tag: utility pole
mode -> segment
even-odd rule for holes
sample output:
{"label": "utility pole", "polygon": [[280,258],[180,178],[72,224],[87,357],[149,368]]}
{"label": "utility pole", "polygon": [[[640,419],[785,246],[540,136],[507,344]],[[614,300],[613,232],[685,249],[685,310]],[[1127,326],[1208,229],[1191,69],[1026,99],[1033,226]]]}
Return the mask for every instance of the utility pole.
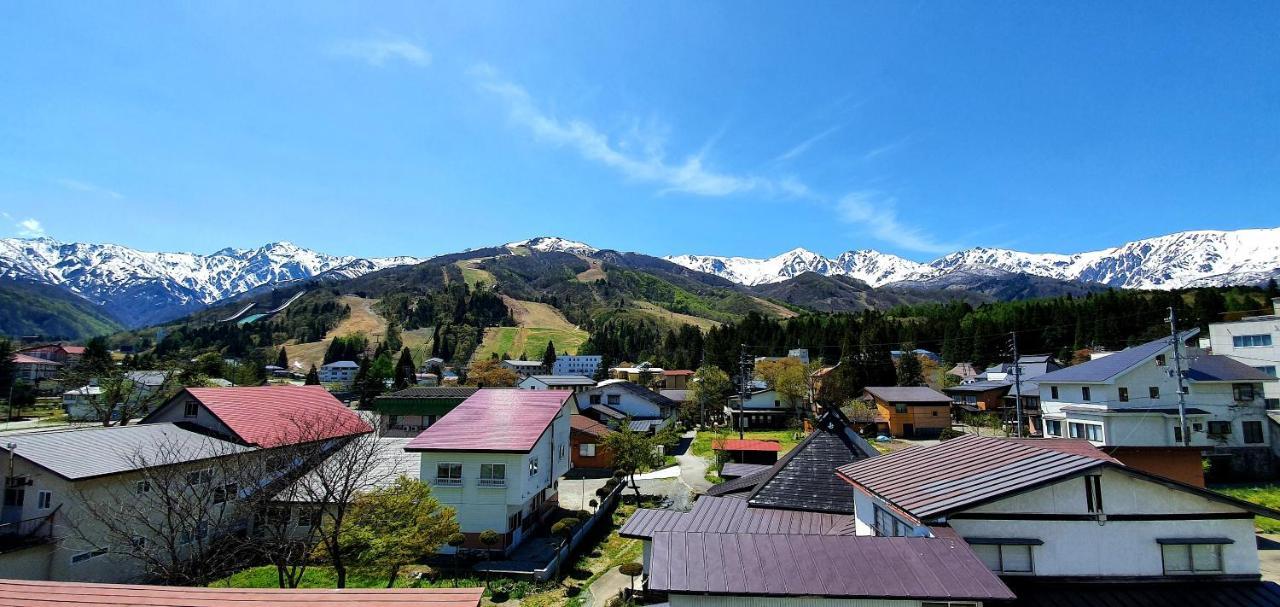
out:
{"label": "utility pole", "polygon": [[1175,368],[1174,372],[1177,383],[1179,421],[1181,438],[1184,447],[1190,447],[1189,429],[1186,417],[1185,389],[1181,358],[1181,343],[1176,326],[1177,319],[1175,309],[1170,305],[1168,321],[1171,333],[1171,342],[1173,346]]}
{"label": "utility pole", "polygon": [[750,390],[751,372],[753,361],[749,358],[746,344],[740,344],[740,397],[738,415],[738,422],[739,438],[744,439],[745,409],[745,403],[748,398]]}
{"label": "utility pole", "polygon": [[1021,390],[1021,368],[1017,340],[1017,335],[1016,331],[1010,331],[1010,337],[1012,349],[1015,396],[1015,406],[1016,436],[1020,439],[1023,435],[1022,395]]}

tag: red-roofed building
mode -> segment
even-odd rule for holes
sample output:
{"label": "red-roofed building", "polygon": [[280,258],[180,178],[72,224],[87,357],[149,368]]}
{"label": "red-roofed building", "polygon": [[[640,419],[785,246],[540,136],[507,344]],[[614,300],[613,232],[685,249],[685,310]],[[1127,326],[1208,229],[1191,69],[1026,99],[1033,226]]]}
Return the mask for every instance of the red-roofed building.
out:
{"label": "red-roofed building", "polygon": [[763,464],[767,465],[776,463],[781,444],[776,441],[745,439],[731,439],[713,439],[711,446],[714,451],[724,452],[729,462],[753,464]]}
{"label": "red-roofed building", "polygon": [[73,362],[77,361],[85,354],[85,347],[60,344],[47,344],[45,345],[29,347],[18,350],[18,354],[24,354],[33,357],[60,363]]}
{"label": "red-roofed building", "polygon": [[687,390],[695,372],[691,370],[675,369],[670,369],[662,371],[662,384],[661,389],[674,390]]}
{"label": "red-roofed building", "polygon": [[62,365],[55,361],[21,353],[13,354],[14,374],[16,379],[34,383],[53,377],[57,374]]}
{"label": "red-roofed building", "polygon": [[268,448],[352,436],[371,432],[373,428],[321,386],[262,386],[258,387],[187,388],[143,419],[141,423],[158,422],[186,422],[195,424],[245,445]]}
{"label": "red-roofed building", "polygon": [[508,551],[520,543],[557,503],[558,479],[572,467],[569,451],[572,415],[575,399],[573,391],[541,390],[480,389],[407,444],[406,451],[421,452],[421,479],[433,485],[433,494],[440,502],[455,508],[461,532],[468,538],[467,547],[481,548],[477,536],[486,529],[503,533],[504,541],[500,548]]}
{"label": "red-roofed building", "polygon": [[589,468],[604,469],[612,467],[612,454],[606,450],[603,444],[604,438],[614,432],[604,424],[583,415],[571,415],[571,460],[574,468]]}

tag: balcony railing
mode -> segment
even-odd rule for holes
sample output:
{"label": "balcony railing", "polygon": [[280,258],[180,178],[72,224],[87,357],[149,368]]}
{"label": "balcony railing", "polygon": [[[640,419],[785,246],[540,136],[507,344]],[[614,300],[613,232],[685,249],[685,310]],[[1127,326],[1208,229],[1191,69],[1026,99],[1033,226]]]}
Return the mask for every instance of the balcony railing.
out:
{"label": "balcony railing", "polygon": [[53,541],[53,518],[61,506],[47,515],[9,523],[0,523],[0,552],[6,552]]}
{"label": "balcony railing", "polygon": [[461,487],[464,481],[460,478],[442,478],[438,477],[434,479],[433,484],[437,486],[448,487]]}
{"label": "balcony railing", "polygon": [[478,487],[487,488],[501,488],[506,487],[506,482],[504,478],[490,479],[480,478],[477,483]]}

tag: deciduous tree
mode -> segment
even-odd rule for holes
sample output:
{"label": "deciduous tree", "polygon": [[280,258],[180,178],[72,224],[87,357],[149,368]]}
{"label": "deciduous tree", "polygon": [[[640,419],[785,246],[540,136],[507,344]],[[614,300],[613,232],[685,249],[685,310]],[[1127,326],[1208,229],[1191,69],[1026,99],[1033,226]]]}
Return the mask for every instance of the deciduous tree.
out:
{"label": "deciduous tree", "polygon": [[392,486],[374,489],[356,497],[350,508],[349,522],[341,533],[342,548],[351,554],[353,564],[387,570],[387,588],[393,587],[402,567],[434,552],[459,530],[454,510],[441,505],[432,495],[429,484],[402,476]]}
{"label": "deciduous tree", "polygon": [[515,386],[518,380],[517,373],[501,366],[500,362],[491,360],[480,360],[473,362],[467,374],[466,381],[468,385],[483,387],[508,387]]}

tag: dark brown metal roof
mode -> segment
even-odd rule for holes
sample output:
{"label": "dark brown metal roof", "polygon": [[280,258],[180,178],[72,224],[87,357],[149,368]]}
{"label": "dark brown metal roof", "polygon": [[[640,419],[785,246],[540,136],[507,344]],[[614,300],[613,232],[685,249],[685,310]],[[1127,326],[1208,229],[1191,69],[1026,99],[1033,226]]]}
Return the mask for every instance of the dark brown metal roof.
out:
{"label": "dark brown metal roof", "polygon": [[737,596],[802,596],[952,600],[998,600],[1015,598],[1012,592],[992,574],[963,541],[953,539],[892,537],[661,532],[654,535],[648,587],[658,592],[691,593]]}
{"label": "dark brown metal roof", "polygon": [[879,457],[859,461],[839,468],[838,473],[848,481],[887,501],[920,520],[927,519],[998,496],[1085,471],[1109,463],[1098,458],[1006,440],[968,435],[943,442],[935,446],[906,449]]}
{"label": "dark brown metal roof", "polygon": [[0,580],[0,603],[7,607],[99,607],[130,605],[145,605],[149,607],[275,607],[279,606],[334,607],[478,607],[483,592],[482,588],[406,589],[252,589],[181,587],[14,580]]}
{"label": "dark brown metal roof", "polygon": [[911,404],[915,403],[930,404],[951,402],[951,398],[930,388],[921,386],[915,387],[869,387],[865,388],[866,392],[886,402]]}
{"label": "dark brown metal roof", "polygon": [[719,533],[745,533],[819,535],[833,533],[845,528],[852,516],[826,513],[749,507],[747,500],[704,496],[695,502],[693,509],[688,512],[665,510],[640,509],[628,519],[620,531],[620,536],[638,539],[650,539],[655,533],[667,531]]}

